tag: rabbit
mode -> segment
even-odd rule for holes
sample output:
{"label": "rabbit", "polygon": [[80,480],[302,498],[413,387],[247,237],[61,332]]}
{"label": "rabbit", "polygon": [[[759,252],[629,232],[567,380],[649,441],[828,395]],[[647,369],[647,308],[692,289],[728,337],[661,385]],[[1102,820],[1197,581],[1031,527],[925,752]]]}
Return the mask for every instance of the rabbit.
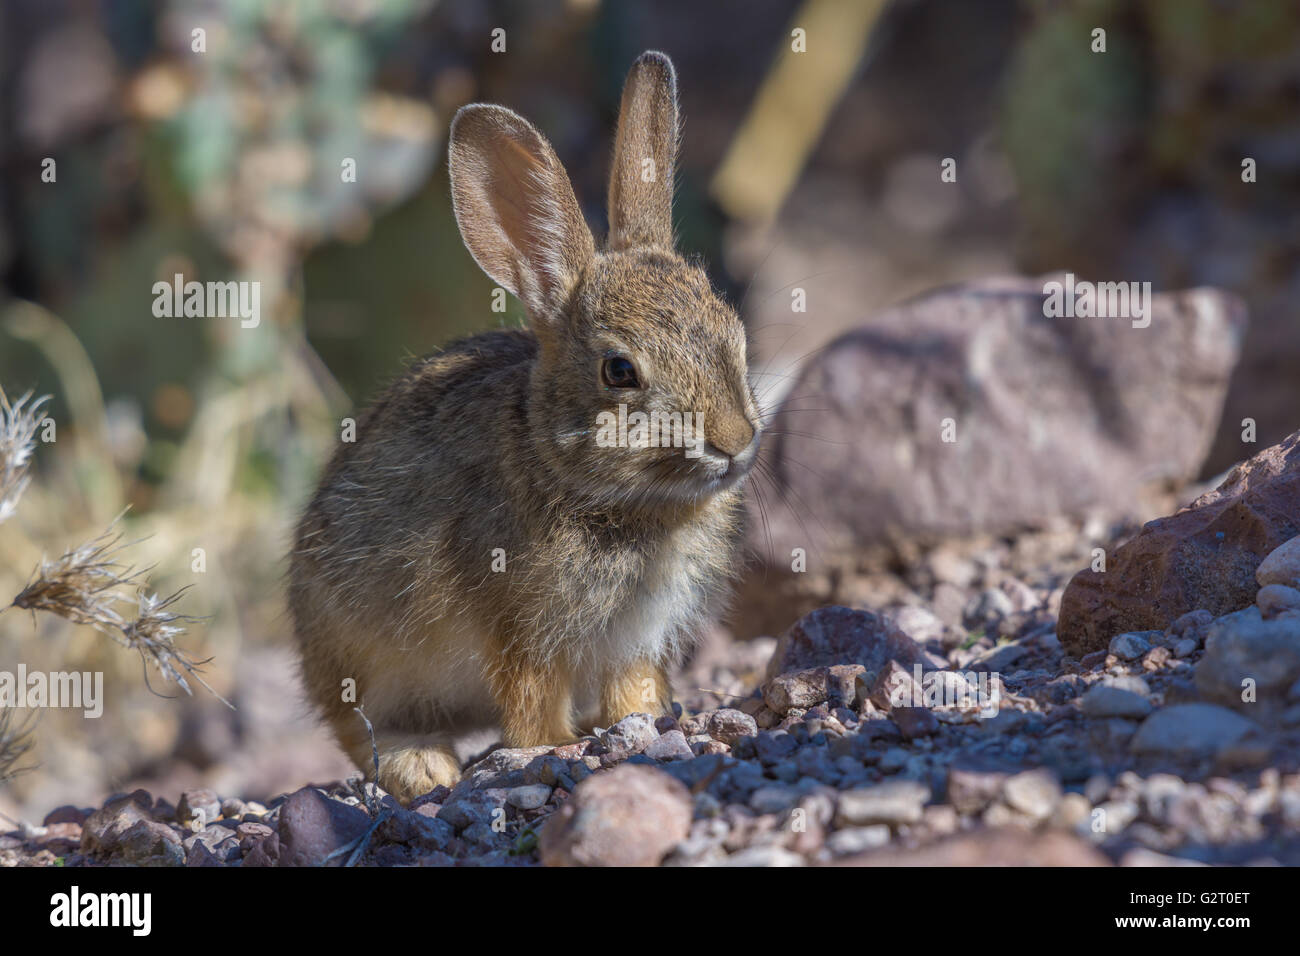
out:
{"label": "rabbit", "polygon": [[[372,731],[379,785],[403,802],[460,779],[452,740],[468,729],[498,726],[507,747],[555,746],[578,739],[578,720],[594,718],[604,728],[630,713],[671,714],[668,670],[725,604],[737,562],[743,487],[760,443],[761,421],[748,375],[746,333],[737,313],[714,292],[703,270],[675,252],[671,205],[678,132],[676,77],[670,58],[652,50],[632,65],[622,95],[608,196],[609,236],[599,251],[552,145],[529,122],[500,105],[468,104],[454,117],[448,143],[453,210],[463,241],[483,272],[524,304],[528,327],[475,334],[415,362],[358,419],[354,441],[339,444],[297,528],[289,578],[289,599],[306,692],[357,767],[372,775]],[[623,442],[602,428],[640,413],[694,412],[694,439],[646,445],[644,429]],[[353,711],[359,702],[374,731]]]}

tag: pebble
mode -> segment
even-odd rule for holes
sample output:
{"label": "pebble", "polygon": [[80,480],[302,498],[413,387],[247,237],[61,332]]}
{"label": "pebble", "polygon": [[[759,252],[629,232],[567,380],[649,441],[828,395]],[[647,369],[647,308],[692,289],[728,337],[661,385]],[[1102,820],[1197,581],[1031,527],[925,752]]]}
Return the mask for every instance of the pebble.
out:
{"label": "pebble", "polygon": [[659,737],[654,720],[649,714],[635,713],[624,717],[600,734],[601,743],[606,747],[610,755],[616,758],[622,758],[642,752],[644,748]]}
{"label": "pebble", "polygon": [[665,772],[648,766],[624,764],[585,780],[547,820],[541,831],[539,848],[542,864],[554,866],[656,866],[690,831],[693,804],[686,787]]}
{"label": "pebble", "polygon": [[1162,632],[1150,631],[1142,632],[1127,632],[1119,634],[1112,638],[1108,648],[1110,653],[1123,660],[1133,661],[1139,659],[1151,649],[1153,641],[1162,636]]}
{"label": "pebble", "polygon": [[923,805],[930,799],[930,789],[920,782],[911,780],[893,780],[872,786],[845,791],[839,795],[835,819],[837,826],[862,826],[870,824],[884,824],[895,825],[918,822],[921,818]]}
{"label": "pebble", "polygon": [[544,806],[549,799],[553,791],[552,785],[538,784],[520,786],[508,790],[506,796],[506,803],[520,810],[534,810]]}
{"label": "pebble", "polygon": [[1035,820],[1044,820],[1053,814],[1061,800],[1062,788],[1055,774],[1044,767],[1013,775],[1006,780],[1003,787],[1003,798],[1009,806]]}
{"label": "pebble", "polygon": [[1216,705],[1201,703],[1172,705],[1156,711],[1147,717],[1131,740],[1130,749],[1136,754],[1153,753],[1175,756],[1198,756],[1211,754],[1240,740],[1255,728],[1252,722],[1230,710]]}
{"label": "pebble", "polygon": [[1094,685],[1081,699],[1080,708],[1085,715],[1094,718],[1115,718],[1140,719],[1152,712],[1152,706],[1148,698],[1118,686]]}
{"label": "pebble", "polygon": [[834,831],[826,838],[826,847],[833,854],[837,856],[851,855],[861,853],[884,846],[890,841],[891,832],[887,825],[879,824],[865,827],[848,827]]}

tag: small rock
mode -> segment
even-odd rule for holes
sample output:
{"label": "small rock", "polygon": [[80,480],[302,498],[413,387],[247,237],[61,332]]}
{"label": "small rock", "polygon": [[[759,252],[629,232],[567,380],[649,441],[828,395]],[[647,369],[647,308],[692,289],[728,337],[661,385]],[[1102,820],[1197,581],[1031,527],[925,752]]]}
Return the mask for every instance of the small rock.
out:
{"label": "small rock", "polygon": [[377,834],[385,840],[412,847],[422,854],[444,849],[455,839],[456,831],[450,824],[440,818],[397,806],[392,809],[392,814],[380,827]]}
{"label": "small rock", "polygon": [[1045,820],[1055,811],[1061,799],[1062,789],[1056,775],[1046,768],[1039,768],[1017,774],[1007,779],[1003,788],[1003,798],[1009,806],[1037,821]]}
{"label": "small rock", "polygon": [[889,842],[891,834],[889,827],[882,824],[864,827],[850,827],[833,831],[826,841],[826,847],[833,855],[838,856],[860,853],[881,847]]}
{"label": "small rock", "polygon": [[968,626],[979,627],[994,619],[1006,618],[1015,612],[1015,608],[1011,599],[1004,591],[994,588],[989,588],[973,596],[967,604],[963,612],[963,618]]}
{"label": "small rock", "polygon": [[117,850],[122,836],[126,831],[139,822],[152,819],[148,808],[127,796],[108,800],[103,808],[94,811],[83,824],[81,851],[87,854],[108,854]]}
{"label": "small rock", "polygon": [[805,865],[803,857],[798,854],[773,844],[749,846],[733,854],[723,861],[723,866],[754,867],[797,867]]}
{"label": "small rock", "polygon": [[1142,632],[1127,632],[1116,635],[1111,639],[1108,651],[1123,660],[1137,660],[1147,653],[1151,648],[1153,639],[1164,632],[1146,631]]}
{"label": "small rock", "polygon": [[690,759],[695,756],[694,752],[686,738],[680,730],[674,729],[663,734],[646,746],[643,752],[645,756],[658,761],[668,761]]}
{"label": "small rock", "polygon": [[1094,685],[1082,698],[1080,708],[1085,715],[1095,718],[1113,718],[1140,719],[1147,716],[1153,710],[1150,701],[1136,693],[1116,686]]}
{"label": "small rock", "polygon": [[544,784],[535,784],[516,787],[508,790],[506,796],[506,803],[520,810],[532,810],[537,809],[545,805],[551,795],[553,788]]}
{"label": "small rock", "polygon": [[150,867],[185,865],[186,857],[179,835],[168,826],[152,820],[140,820],[129,828],[121,835],[118,852],[124,862],[134,865]]}
{"label": "small rock", "polygon": [[731,747],[735,746],[737,740],[742,737],[755,737],[759,731],[756,722],[752,716],[736,709],[722,708],[713,713],[709,718],[706,732],[714,739]]}
{"label": "small rock", "polygon": [[1205,644],[1205,654],[1196,666],[1196,687],[1207,699],[1232,707],[1244,706],[1242,698],[1246,679],[1253,682],[1256,702],[1272,708],[1284,700],[1287,690],[1300,676],[1300,614],[1285,613],[1267,620],[1263,618],[1258,607],[1253,606],[1220,618],[1210,627]]}
{"label": "small rock", "polygon": [[1135,753],[1157,753],[1175,756],[1200,756],[1211,754],[1240,740],[1253,730],[1254,726],[1250,721],[1228,709],[1211,704],[1189,703],[1166,707],[1151,714],[1142,724],[1130,742],[1130,749]]}
{"label": "small rock", "polygon": [[45,816],[43,823],[46,827],[56,824],[69,823],[84,824],[94,811],[89,809],[84,809],[69,805],[63,805],[53,810]]}
{"label": "small rock", "polygon": [[652,741],[657,739],[659,735],[654,725],[654,719],[651,715],[643,713],[634,713],[624,717],[600,734],[600,740],[613,758],[620,759],[642,752]]}
{"label": "small rock", "polygon": [[890,712],[890,718],[899,729],[905,739],[909,740],[932,735],[938,732],[940,724],[938,719],[932,710],[926,707],[895,707]]}
{"label": "small rock", "polygon": [[327,860],[333,852],[357,840],[369,826],[369,817],[364,811],[328,797],[315,788],[307,787],[292,793],[279,808],[278,827],[279,854],[278,866],[344,866],[346,854],[341,853]]}
{"label": "small rock", "polygon": [[892,780],[872,786],[845,791],[840,794],[836,814],[836,826],[863,826],[871,824],[885,824],[894,825],[918,822],[922,816],[922,809],[930,796],[929,788],[917,781],[907,780]]}
{"label": "small rock", "polygon": [[490,789],[482,791],[472,791],[448,801],[439,810],[437,818],[450,825],[458,832],[462,831],[477,823],[490,823],[496,813],[502,807],[507,791]]}
{"label": "small rock", "polygon": [[1269,584],[1261,588],[1256,597],[1256,604],[1264,618],[1268,619],[1288,611],[1300,611],[1300,591],[1295,587],[1279,584]]}
{"label": "small rock", "polygon": [[780,714],[786,714],[793,708],[807,709],[827,700],[829,695],[829,667],[819,667],[791,673],[783,674],[770,680],[763,688],[764,700],[769,709]]}
{"label": "small rock", "polygon": [[672,848],[689,834],[692,815],[692,800],[684,784],[653,767],[625,764],[585,780],[546,822],[539,840],[541,862],[550,866],[656,866]]}
{"label": "small rock", "polygon": [[1009,774],[1004,770],[979,763],[968,763],[969,758],[949,764],[947,778],[947,800],[959,813],[967,815],[979,813],[986,809],[1001,792],[1003,785]]}
{"label": "small rock", "polygon": [[215,792],[208,788],[183,790],[175,815],[177,822],[201,830],[209,824],[216,821],[221,815],[221,800]]}

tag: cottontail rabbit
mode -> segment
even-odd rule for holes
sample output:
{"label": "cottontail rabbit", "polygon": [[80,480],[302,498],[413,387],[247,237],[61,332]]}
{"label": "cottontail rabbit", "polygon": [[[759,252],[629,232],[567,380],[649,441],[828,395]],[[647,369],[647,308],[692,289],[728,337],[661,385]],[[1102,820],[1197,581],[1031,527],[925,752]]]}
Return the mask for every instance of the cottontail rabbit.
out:
{"label": "cottontail rabbit", "polygon": [[[574,739],[578,715],[589,713],[604,727],[631,712],[663,712],[671,703],[665,671],[715,608],[735,563],[741,482],[756,456],[760,419],[747,377],[746,334],[735,312],[716,297],[703,271],[675,252],[671,208],[678,129],[675,70],[667,56],[649,51],[635,61],[623,92],[609,193],[610,236],[598,252],[566,174],[548,141],[523,118],[497,105],[469,105],[460,110],[451,126],[449,157],[454,213],[467,248],[491,279],[523,300],[531,327],[475,334],[417,362],[361,416],[354,442],[339,445],[298,528],[292,560],[290,599],[306,687],[349,755],[367,772],[373,767],[370,737],[353,708],[358,701],[375,727],[381,785],[403,801],[460,777],[451,735],[477,726],[500,725],[508,746],[554,745]],[[658,443],[637,413],[661,417]],[[665,415],[690,412],[673,439]]]}

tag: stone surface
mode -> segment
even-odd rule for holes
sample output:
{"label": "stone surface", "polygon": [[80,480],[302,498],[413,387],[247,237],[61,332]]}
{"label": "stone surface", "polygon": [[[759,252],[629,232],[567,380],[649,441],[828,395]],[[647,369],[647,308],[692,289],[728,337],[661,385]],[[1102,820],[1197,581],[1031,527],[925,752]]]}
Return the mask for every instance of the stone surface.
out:
{"label": "stone surface", "polygon": [[186,856],[180,836],[167,825],[151,820],[140,820],[121,834],[118,851],[122,861],[130,865],[147,867],[184,865]]}
{"label": "stone surface", "polygon": [[649,714],[635,713],[623,717],[600,735],[601,741],[611,754],[621,757],[639,753],[649,744],[659,737],[654,718]]}
{"label": "stone surface", "polygon": [[542,864],[553,866],[655,866],[690,830],[692,807],[689,793],[681,783],[669,775],[651,767],[625,764],[585,780],[548,820],[542,831],[539,845]]}
{"label": "stone surface", "polygon": [[218,819],[221,814],[221,800],[212,789],[190,789],[182,792],[176,811],[176,820],[183,824],[197,824],[200,829]]}
{"label": "stone surface", "polygon": [[713,739],[733,747],[739,739],[746,736],[753,737],[758,733],[757,725],[753,717],[741,711],[730,708],[722,708],[713,713],[706,724],[708,733]]}
{"label": "stone surface", "polygon": [[1063,647],[1076,657],[1106,647],[1113,636],[1126,631],[1163,629],[1183,614],[1202,608],[1217,617],[1253,604],[1257,590],[1256,571],[1266,556],[1300,533],[1300,436],[1300,431],[1234,468],[1221,485],[1173,515],[1150,522],[1138,534],[1109,555],[1106,572],[1081,571],[1070,581],[1062,599],[1057,633]]}
{"label": "stone surface", "polygon": [[1122,687],[1099,685],[1093,686],[1081,699],[1080,708],[1085,715],[1095,718],[1108,718],[1141,719],[1151,713],[1152,705],[1146,697]]}
{"label": "stone surface", "polygon": [[1300,611],[1300,590],[1290,586],[1279,584],[1268,584],[1260,588],[1256,598],[1256,605],[1264,617],[1271,618],[1287,611]]}
{"label": "stone surface", "polygon": [[1196,667],[1196,686],[1207,699],[1250,713],[1261,710],[1274,715],[1286,702],[1289,688],[1300,676],[1300,613],[1288,612],[1264,620],[1258,607],[1253,606],[1218,619],[1210,627],[1206,638],[1204,655]]}
{"label": "stone surface", "polygon": [[1177,757],[1195,757],[1209,755],[1240,741],[1254,730],[1255,725],[1243,717],[1223,707],[1201,703],[1191,703],[1166,707],[1151,714],[1142,724],[1129,745],[1134,754],[1153,753]]}
{"label": "stone surface", "polygon": [[1282,585],[1300,589],[1300,534],[1283,543],[1267,555],[1256,570],[1256,580],[1261,586],[1272,585]]}
{"label": "stone surface", "polygon": [[894,825],[918,822],[922,816],[922,808],[930,796],[929,788],[917,781],[907,780],[892,780],[876,785],[847,791],[840,794],[836,812],[836,823],[842,826],[863,826],[873,824],[885,824]]}
{"label": "stone surface", "polygon": [[[770,554],[771,568],[789,568],[791,548],[802,547],[821,561],[891,539],[999,532],[1091,511],[1122,512],[1153,483],[1194,479],[1212,440],[1245,321],[1244,303],[1228,293],[1203,289],[1154,295],[1149,327],[1136,328],[1126,319],[1047,317],[1044,312],[1044,278],[998,278],[937,291],[888,310],[831,343],[804,367],[790,391],[799,401],[778,413],[763,453],[780,489],[770,498],[802,502],[797,516],[769,503],[766,524],[756,520],[752,544],[758,554]],[[817,428],[809,430],[799,408],[818,408]],[[943,441],[944,420],[954,419],[955,441]]]}
{"label": "stone surface", "polygon": [[327,860],[333,852],[360,838],[369,825],[369,817],[364,811],[328,797],[315,788],[307,787],[292,793],[279,808],[278,829],[279,852],[278,866],[342,866],[347,861],[345,852]]}
{"label": "stone surface", "polygon": [[920,646],[887,620],[867,611],[835,606],[818,609],[802,617],[780,637],[767,671],[769,679],[793,672],[841,664],[860,664],[869,671],[876,671],[892,659],[909,667],[917,661],[929,667],[929,660]]}

